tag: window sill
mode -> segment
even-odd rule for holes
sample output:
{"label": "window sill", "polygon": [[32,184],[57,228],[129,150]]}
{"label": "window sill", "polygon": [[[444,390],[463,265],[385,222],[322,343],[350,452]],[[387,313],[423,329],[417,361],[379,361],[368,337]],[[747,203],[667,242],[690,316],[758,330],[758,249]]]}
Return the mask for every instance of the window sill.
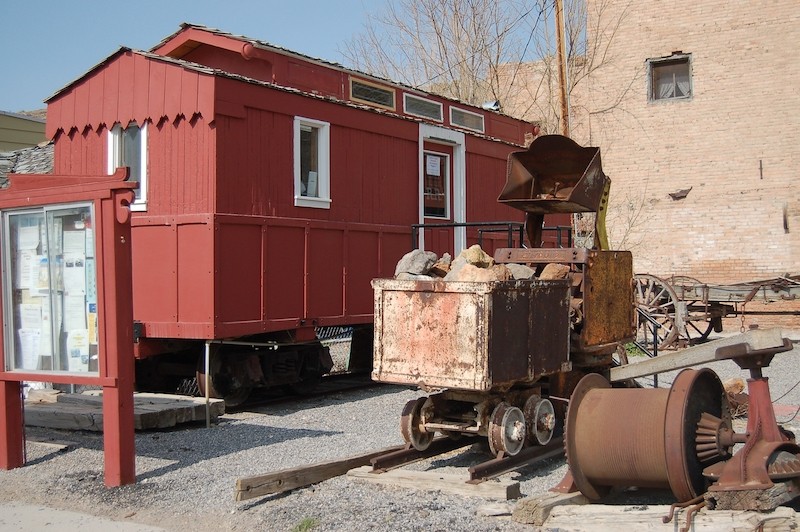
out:
{"label": "window sill", "polygon": [[147,203],[145,202],[137,202],[129,205],[130,210],[133,212],[143,212],[147,211]]}
{"label": "window sill", "polygon": [[294,196],[294,205],[298,207],[304,207],[324,209],[330,209],[331,200],[326,198],[316,198],[304,196]]}

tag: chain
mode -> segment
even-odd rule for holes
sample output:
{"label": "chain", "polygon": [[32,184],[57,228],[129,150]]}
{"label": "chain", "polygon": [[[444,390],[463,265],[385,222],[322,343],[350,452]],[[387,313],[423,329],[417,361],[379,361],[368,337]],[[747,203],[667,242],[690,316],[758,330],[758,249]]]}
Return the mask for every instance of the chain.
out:
{"label": "chain", "polygon": [[741,311],[740,315],[741,321],[740,332],[743,333],[745,332],[745,311],[746,303],[743,303],[741,307]]}

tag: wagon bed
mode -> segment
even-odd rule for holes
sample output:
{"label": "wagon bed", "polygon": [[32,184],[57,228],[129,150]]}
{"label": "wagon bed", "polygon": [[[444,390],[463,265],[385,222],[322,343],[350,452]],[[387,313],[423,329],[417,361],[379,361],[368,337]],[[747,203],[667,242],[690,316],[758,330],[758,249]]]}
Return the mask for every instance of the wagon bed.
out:
{"label": "wagon bed", "polygon": [[[736,316],[744,317],[747,304],[755,301],[766,303],[800,300],[800,275],[787,275],[769,279],[727,284],[708,284],[691,277],[675,275],[665,279],[649,274],[636,274],[635,278],[636,302],[640,317],[637,338],[641,344],[657,344],[658,348],[679,348],[707,339],[712,331],[722,332],[722,318]],[[800,315],[800,310],[774,310],[770,311],[747,311],[748,315]],[[658,324],[653,334],[654,322]]]}

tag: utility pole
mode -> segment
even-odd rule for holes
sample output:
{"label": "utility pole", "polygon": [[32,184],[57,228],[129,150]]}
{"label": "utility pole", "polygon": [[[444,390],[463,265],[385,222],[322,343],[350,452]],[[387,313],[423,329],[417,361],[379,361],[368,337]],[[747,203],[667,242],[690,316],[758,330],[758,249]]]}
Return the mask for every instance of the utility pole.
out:
{"label": "utility pole", "polygon": [[569,136],[569,113],[567,95],[567,77],[565,45],[564,31],[563,0],[555,0],[556,29],[557,43],[557,60],[559,72],[559,97],[561,114],[560,118],[561,134],[565,136]]}

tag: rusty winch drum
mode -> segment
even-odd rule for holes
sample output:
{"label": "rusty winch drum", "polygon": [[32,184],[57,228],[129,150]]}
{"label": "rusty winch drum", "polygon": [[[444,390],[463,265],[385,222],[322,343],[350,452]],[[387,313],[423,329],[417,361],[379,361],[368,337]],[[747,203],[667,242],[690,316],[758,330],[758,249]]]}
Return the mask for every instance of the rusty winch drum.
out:
{"label": "rusty winch drum", "polygon": [[721,419],[730,419],[723,386],[716,374],[708,369],[695,370],[686,369],[679,374],[670,389],[616,389],[600,374],[589,374],[582,379],[574,390],[567,415],[566,434],[567,459],[576,486],[589,500],[599,500],[613,488],[633,486],[670,489],[679,502],[688,501],[703,493],[707,488],[703,470],[710,462],[701,463],[696,452],[697,427],[702,415],[709,414]]}

